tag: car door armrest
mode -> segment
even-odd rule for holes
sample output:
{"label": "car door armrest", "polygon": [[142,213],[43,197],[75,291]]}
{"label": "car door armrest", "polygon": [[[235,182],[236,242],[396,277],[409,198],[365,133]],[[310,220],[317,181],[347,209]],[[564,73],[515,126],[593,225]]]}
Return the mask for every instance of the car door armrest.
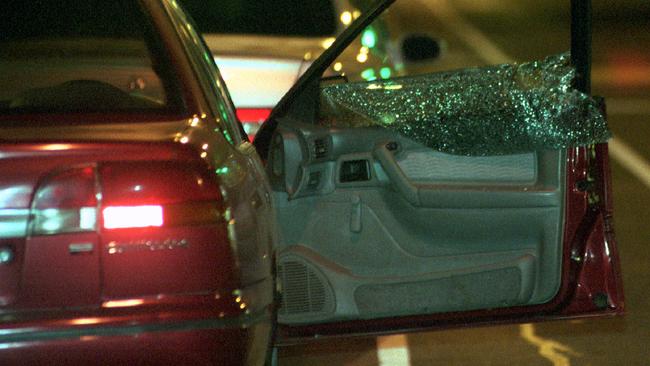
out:
{"label": "car door armrest", "polygon": [[413,206],[420,206],[419,189],[413,184],[412,184],[399,166],[393,154],[388,147],[388,142],[377,144],[373,151],[373,157],[379,162],[382,167],[397,191]]}

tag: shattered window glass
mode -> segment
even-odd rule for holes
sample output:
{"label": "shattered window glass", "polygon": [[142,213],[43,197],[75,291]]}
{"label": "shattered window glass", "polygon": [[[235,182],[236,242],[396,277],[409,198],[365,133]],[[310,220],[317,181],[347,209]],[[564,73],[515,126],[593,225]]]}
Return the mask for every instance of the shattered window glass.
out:
{"label": "shattered window glass", "polygon": [[321,123],[327,126],[341,128],[377,126],[390,129],[436,150],[448,153],[466,155],[502,155],[604,142],[611,136],[596,100],[571,88],[575,73],[568,54],[561,54],[545,60],[519,64],[508,64],[384,80],[340,84],[327,86],[322,89],[321,111]]}
{"label": "shattered window glass", "polygon": [[[374,126],[393,130],[432,149],[451,154],[477,156],[514,154],[604,142],[611,136],[597,100],[572,88],[576,73],[567,50],[569,37],[557,36],[568,33],[568,23],[558,21],[551,29],[530,30],[535,36],[529,37],[531,61],[512,63],[492,63],[495,57],[480,54],[481,47],[477,47],[459,31],[454,33],[454,6],[460,10],[464,3],[450,2],[448,7],[436,8],[437,12],[414,12],[410,7],[400,7],[396,4],[364,30],[329,68],[328,75],[339,74],[339,78],[330,78],[321,85],[319,123],[327,127],[346,128]],[[554,50],[555,56],[539,57],[540,53],[550,54]]]}

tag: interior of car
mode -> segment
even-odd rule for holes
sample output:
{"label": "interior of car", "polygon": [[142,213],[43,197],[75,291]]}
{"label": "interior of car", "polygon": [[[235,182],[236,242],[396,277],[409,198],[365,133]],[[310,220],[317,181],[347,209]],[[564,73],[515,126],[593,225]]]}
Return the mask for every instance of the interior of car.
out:
{"label": "interior of car", "polygon": [[[574,71],[566,53],[523,64],[482,66],[413,75],[357,74],[353,81],[344,76],[332,79],[331,72],[335,57],[317,71],[329,77],[320,83],[304,77],[304,88],[286,96],[269,120],[270,124],[258,134],[258,150],[265,156],[280,227],[280,244],[277,250],[278,274],[283,296],[278,318],[281,324],[296,325],[534,305],[551,301],[561,288],[567,147],[607,140],[608,130],[595,102],[571,88]],[[379,18],[382,27],[389,23]]]}

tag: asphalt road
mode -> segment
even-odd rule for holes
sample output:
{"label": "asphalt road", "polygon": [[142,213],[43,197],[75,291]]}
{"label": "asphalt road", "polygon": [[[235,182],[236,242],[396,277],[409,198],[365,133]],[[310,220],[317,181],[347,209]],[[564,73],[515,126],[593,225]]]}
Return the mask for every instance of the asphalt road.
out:
{"label": "asphalt road", "polygon": [[[616,3],[594,0],[593,93],[605,96],[609,102],[609,120],[615,139],[611,147],[616,233],[623,268],[627,313],[625,317],[449,330],[375,338],[351,338],[325,341],[280,349],[280,365],[349,365],[359,366],[392,365],[554,365],[558,366],[581,365],[650,365],[650,278],[648,268],[650,261],[650,165],[650,67],[650,4],[646,1],[630,0]],[[529,0],[456,0],[452,9],[464,23],[459,28],[457,19],[443,21],[439,24],[418,24],[416,0],[411,0],[414,14],[408,14],[412,28],[437,32],[451,44],[465,44],[460,50],[452,49],[447,57],[472,64],[478,59],[508,57],[517,60],[542,57],[558,48],[568,47],[568,1],[552,0],[542,2]],[[465,26],[478,31],[494,48],[472,45],[461,39],[471,33]],[[428,4],[431,9],[447,4],[446,0],[419,0]],[[528,32],[534,26],[538,31]]]}

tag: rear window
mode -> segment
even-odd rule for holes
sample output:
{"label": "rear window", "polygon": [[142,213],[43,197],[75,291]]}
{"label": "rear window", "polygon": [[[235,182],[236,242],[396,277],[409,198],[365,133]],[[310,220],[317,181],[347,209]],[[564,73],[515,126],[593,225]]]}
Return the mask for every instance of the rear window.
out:
{"label": "rear window", "polygon": [[182,0],[181,3],[195,21],[199,29],[203,33],[262,34],[288,36],[331,36],[335,34],[337,25],[336,11],[331,1],[321,0],[282,0],[262,1],[240,0]]}
{"label": "rear window", "polygon": [[174,89],[176,85],[167,56],[148,18],[136,0],[61,0],[57,1],[8,1],[0,4],[0,92],[0,110],[5,113],[38,112],[87,112],[167,110],[180,109],[179,93]]}

